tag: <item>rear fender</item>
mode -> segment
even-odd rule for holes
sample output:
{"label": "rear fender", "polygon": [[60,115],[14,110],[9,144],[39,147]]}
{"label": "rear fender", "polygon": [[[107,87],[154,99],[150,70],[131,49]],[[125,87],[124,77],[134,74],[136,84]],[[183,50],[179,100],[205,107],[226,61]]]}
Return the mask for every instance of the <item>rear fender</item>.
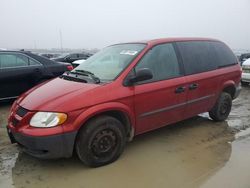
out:
{"label": "rear fender", "polygon": [[[233,80],[229,80],[225,82],[224,82],[222,86],[221,91],[219,94],[225,90],[226,88],[233,87],[234,89],[234,93],[236,90],[236,84]],[[233,99],[233,96],[232,97]]]}

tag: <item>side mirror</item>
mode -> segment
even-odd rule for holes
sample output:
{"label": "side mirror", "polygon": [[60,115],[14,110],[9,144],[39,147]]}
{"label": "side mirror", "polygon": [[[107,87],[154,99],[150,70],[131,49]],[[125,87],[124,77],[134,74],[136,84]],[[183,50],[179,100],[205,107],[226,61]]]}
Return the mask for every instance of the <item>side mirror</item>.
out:
{"label": "side mirror", "polygon": [[134,73],[136,74],[134,75],[132,75],[128,76],[124,83],[125,86],[130,86],[137,82],[148,80],[153,78],[153,75],[151,70],[147,68],[142,68],[144,69],[140,69]]}

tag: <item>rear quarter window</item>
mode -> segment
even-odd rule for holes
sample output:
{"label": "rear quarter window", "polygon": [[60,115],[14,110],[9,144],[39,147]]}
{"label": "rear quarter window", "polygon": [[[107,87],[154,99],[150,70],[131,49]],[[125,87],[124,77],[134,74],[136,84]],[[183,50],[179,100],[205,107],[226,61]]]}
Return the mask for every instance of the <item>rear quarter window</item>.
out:
{"label": "rear quarter window", "polygon": [[212,45],[214,46],[216,53],[216,55],[218,59],[218,66],[221,67],[233,65],[237,64],[238,61],[236,56],[233,53],[230,48],[223,43],[221,42],[213,42]]}
{"label": "rear quarter window", "polygon": [[40,63],[35,60],[34,60],[30,58],[29,59],[29,65],[31,66],[38,65],[42,65]]}

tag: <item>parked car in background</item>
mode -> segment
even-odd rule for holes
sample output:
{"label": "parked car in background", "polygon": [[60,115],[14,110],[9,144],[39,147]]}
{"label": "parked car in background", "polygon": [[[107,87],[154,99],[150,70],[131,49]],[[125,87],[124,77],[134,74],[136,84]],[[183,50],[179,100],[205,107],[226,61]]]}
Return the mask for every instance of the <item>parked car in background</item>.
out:
{"label": "parked car in background", "polygon": [[85,60],[89,58],[92,55],[88,53],[66,53],[62,54],[56,58],[52,58],[50,59],[58,62],[66,62],[71,63],[77,60],[85,59]]}
{"label": "parked car in background", "polygon": [[48,59],[34,54],[30,52],[22,51],[0,51],[0,100],[12,99],[18,97],[22,93],[26,91],[37,84],[49,79],[54,78],[61,75],[66,71],[72,70],[73,68],[71,64],[66,64],[52,61]]}
{"label": "parked car in background", "polygon": [[60,56],[60,54],[54,53],[39,53],[38,55],[51,59],[52,58],[58,58],[56,57]]}
{"label": "parked car in background", "polygon": [[123,151],[127,141],[131,141],[134,136],[189,118],[204,112],[209,112],[209,116],[215,121],[222,121],[226,119],[231,111],[232,102],[240,93],[241,68],[237,59],[231,50],[224,43],[212,39],[190,38],[177,38],[173,39],[161,39],[149,41],[118,44],[107,47],[94,55],[73,70],[62,75],[29,91],[18,98],[11,108],[11,114],[8,121],[8,132],[11,140],[18,143],[31,155],[41,158],[49,158],[70,157],[75,150],[80,160],[86,164],[93,167],[101,166],[115,161]]}
{"label": "parked car in background", "polygon": [[248,85],[249,85],[250,81],[250,58],[246,60],[245,60],[242,65],[242,74],[241,83],[243,86]]}
{"label": "parked car in background", "polygon": [[72,64],[74,68],[78,66],[86,61],[85,59],[80,59],[82,60],[77,60],[73,62],[72,63]]}
{"label": "parked car in background", "polygon": [[242,65],[244,61],[250,58],[250,53],[243,53],[245,54],[241,54],[240,57],[240,64]]}

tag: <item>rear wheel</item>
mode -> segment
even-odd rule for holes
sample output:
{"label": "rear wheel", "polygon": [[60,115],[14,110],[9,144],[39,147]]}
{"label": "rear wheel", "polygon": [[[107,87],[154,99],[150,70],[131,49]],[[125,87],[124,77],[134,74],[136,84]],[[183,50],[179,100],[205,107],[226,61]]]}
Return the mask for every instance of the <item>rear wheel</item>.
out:
{"label": "rear wheel", "polygon": [[231,95],[225,92],[222,92],[214,107],[213,107],[211,111],[209,111],[209,115],[213,120],[218,121],[224,121],[228,117],[231,110],[232,104],[232,99]]}
{"label": "rear wheel", "polygon": [[120,121],[112,117],[108,116],[100,116],[93,119],[88,122],[79,133],[76,143],[76,152],[80,160],[89,166],[94,167],[102,166],[110,163],[116,160],[120,155],[123,151],[125,146],[126,140],[126,136],[125,132],[124,127]]}

